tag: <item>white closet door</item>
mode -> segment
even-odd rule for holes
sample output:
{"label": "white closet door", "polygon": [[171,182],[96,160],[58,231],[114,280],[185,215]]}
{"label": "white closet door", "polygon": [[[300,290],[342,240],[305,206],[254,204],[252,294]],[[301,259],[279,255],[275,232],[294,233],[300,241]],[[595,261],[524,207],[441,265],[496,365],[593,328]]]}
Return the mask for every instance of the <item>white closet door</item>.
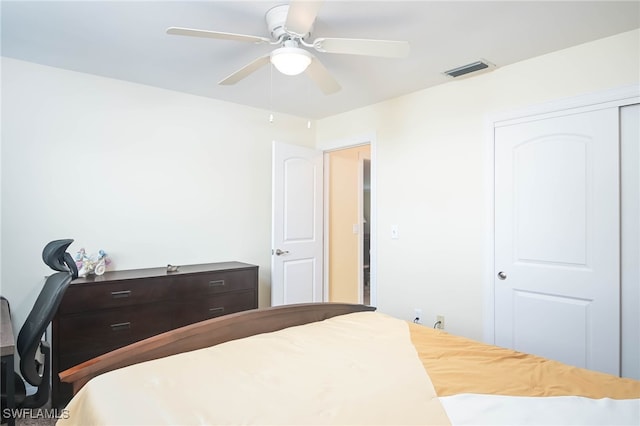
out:
{"label": "white closet door", "polygon": [[573,113],[495,128],[495,342],[499,345],[555,359],[569,364],[618,375],[620,371],[620,244],[618,107],[587,112]]}

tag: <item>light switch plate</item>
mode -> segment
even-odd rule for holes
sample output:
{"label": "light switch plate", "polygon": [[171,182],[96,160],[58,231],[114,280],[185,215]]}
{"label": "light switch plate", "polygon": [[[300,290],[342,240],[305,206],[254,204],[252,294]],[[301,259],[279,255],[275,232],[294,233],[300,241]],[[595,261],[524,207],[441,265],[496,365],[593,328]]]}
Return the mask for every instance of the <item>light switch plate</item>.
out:
{"label": "light switch plate", "polygon": [[399,233],[398,226],[397,224],[393,224],[391,227],[391,238],[394,239],[398,239],[399,237]]}

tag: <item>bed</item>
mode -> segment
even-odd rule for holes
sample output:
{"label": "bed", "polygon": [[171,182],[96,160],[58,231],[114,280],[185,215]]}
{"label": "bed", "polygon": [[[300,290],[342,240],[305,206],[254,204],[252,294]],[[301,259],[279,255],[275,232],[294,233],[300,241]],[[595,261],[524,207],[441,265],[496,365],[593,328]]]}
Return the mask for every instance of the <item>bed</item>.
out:
{"label": "bed", "polygon": [[640,424],[640,382],[573,367],[543,358],[485,344],[382,314],[367,306],[330,303],[281,306],[244,312],[197,323],[144,340],[88,361],[60,374],[61,381],[73,383],[75,395],[57,425],[188,425],[221,424],[296,425],[363,424],[411,425],[416,424],[453,425],[482,424],[492,425],[543,424]]}

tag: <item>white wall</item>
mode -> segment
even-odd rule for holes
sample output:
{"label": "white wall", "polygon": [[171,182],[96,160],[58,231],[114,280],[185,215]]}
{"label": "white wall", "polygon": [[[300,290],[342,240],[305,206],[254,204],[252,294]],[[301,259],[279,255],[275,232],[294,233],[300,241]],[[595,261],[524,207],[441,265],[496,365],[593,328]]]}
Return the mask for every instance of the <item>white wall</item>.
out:
{"label": "white wall", "polygon": [[[485,183],[487,162],[486,121],[489,115],[561,98],[637,83],[640,79],[640,31],[636,30],[500,68],[488,73],[449,83],[388,101],[321,120],[317,124],[318,148],[334,147],[336,142],[362,134],[376,134],[377,210],[377,298],[379,310],[407,319],[412,317],[414,308],[422,308],[426,324],[438,314],[445,314],[447,330],[479,340],[483,337],[483,312],[487,258],[487,237],[489,188]],[[400,239],[390,239],[390,226],[398,223]]]}
{"label": "white wall", "polygon": [[[239,260],[260,265],[260,305],[269,304],[271,139],[300,144],[328,148],[363,135],[375,135],[377,244],[377,304],[381,311],[409,319],[416,307],[423,309],[424,321],[444,313],[448,331],[478,339],[482,339],[486,251],[487,201],[485,120],[487,115],[551,100],[640,82],[640,31],[633,31],[494,70],[490,73],[450,83],[319,121],[314,136],[303,118],[279,117],[270,125],[265,111],[114,80],[2,58],[1,253],[0,292],[11,300],[15,322],[22,324],[48,270],[39,257],[43,246],[52,239],[72,237],[77,241],[71,248],[104,249],[114,258],[114,268],[123,269],[212,261]],[[390,224],[399,224],[400,240],[390,240]]]}
{"label": "white wall", "polygon": [[49,240],[72,237],[76,241],[70,248],[72,256],[81,246],[92,252],[102,248],[112,257],[114,270],[234,260],[260,265],[260,306],[270,305],[271,143],[273,139],[310,146],[314,145],[314,133],[307,128],[307,119],[277,115],[273,124],[269,124],[267,111],[120,81],[2,58],[2,156],[1,293],[10,300],[16,330],[23,322],[43,284],[43,277],[51,272],[41,261],[41,250]]}

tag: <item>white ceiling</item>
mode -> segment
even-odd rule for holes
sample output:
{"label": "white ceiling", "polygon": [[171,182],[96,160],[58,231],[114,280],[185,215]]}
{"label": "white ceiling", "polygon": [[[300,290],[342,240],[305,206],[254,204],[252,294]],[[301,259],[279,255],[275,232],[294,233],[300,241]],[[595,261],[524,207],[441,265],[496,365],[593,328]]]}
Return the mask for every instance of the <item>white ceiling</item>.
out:
{"label": "white ceiling", "polygon": [[159,87],[315,119],[353,109],[450,81],[443,71],[484,58],[500,67],[529,58],[640,27],[640,1],[371,1],[325,1],[319,12],[311,38],[336,37],[408,40],[412,51],[405,60],[314,52],[342,86],[341,92],[326,96],[305,76],[285,77],[267,65],[234,86],[218,86],[217,82],[275,47],[233,41],[166,35],[166,27],[176,26],[269,37],[263,14],[270,8],[285,1],[8,1],[2,0],[2,56]]}

